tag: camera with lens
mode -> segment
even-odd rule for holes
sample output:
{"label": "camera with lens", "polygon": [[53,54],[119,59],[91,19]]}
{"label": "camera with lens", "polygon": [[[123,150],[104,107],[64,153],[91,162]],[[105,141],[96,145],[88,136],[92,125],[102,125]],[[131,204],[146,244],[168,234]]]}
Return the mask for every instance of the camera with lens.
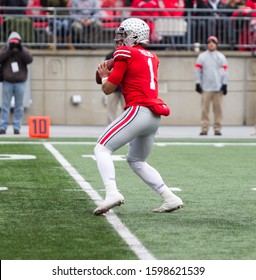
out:
{"label": "camera with lens", "polygon": [[12,39],[8,42],[9,44],[9,48],[10,50],[14,50],[16,49],[21,50],[22,48],[21,41],[18,39]]}

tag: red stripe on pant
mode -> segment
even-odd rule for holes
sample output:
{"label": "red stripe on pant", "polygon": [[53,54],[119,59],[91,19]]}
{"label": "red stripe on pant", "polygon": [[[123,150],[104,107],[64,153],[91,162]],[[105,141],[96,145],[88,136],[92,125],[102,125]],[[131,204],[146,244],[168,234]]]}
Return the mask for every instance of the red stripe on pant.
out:
{"label": "red stripe on pant", "polygon": [[115,134],[124,126],[130,122],[134,117],[137,113],[139,106],[132,106],[131,109],[124,118],[114,125],[99,142],[99,144],[103,145]]}

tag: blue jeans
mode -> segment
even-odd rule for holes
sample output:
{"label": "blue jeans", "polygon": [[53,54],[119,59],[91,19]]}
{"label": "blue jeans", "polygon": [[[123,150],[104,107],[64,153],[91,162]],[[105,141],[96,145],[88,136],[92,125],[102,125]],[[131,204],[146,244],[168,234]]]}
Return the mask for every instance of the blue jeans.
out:
{"label": "blue jeans", "polygon": [[7,128],[9,123],[9,119],[10,107],[12,96],[14,96],[15,104],[14,108],[13,123],[13,128],[16,129],[20,130],[22,124],[23,112],[24,114],[23,102],[25,90],[26,82],[16,83],[12,83],[5,81],[3,81],[2,92],[2,105],[1,110],[0,129],[7,131],[6,130]]}
{"label": "blue jeans", "polygon": [[[69,19],[65,18],[60,18],[62,19],[56,19],[56,25],[55,36],[59,37],[63,37],[61,36],[64,35],[64,37],[68,37],[70,35],[71,23]],[[50,29],[53,33],[54,26],[54,22],[52,21],[50,21]]]}

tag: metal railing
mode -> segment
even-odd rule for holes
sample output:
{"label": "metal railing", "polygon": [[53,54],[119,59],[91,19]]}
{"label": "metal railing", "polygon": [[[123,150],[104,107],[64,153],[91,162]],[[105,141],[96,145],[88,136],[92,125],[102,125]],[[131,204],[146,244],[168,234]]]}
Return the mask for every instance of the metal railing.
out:
{"label": "metal railing", "polygon": [[[85,28],[76,19],[75,12],[80,10],[68,8],[42,8],[0,7],[0,45],[4,45],[11,31],[17,31],[22,37],[23,42],[26,46],[34,48],[71,48],[82,49],[91,48],[95,49],[102,48],[113,48],[113,42],[114,32],[119,25],[121,21],[131,16],[133,12],[140,11],[140,9],[134,9],[126,7],[122,8],[110,8],[92,9],[91,14],[98,14],[93,24]],[[247,15],[231,16],[233,12],[239,11],[231,9],[217,10],[220,16],[216,15],[212,9],[184,9],[184,17],[169,17],[157,16],[139,17],[147,22],[151,26],[150,47],[154,49],[192,50],[200,44],[201,49],[205,47],[208,36],[214,35],[218,37],[219,41],[219,49],[230,50],[243,50],[255,52],[256,46],[256,18],[249,16],[253,13]],[[142,11],[150,13],[163,10],[159,9],[145,9]],[[164,12],[171,12],[180,11],[180,9],[165,9]],[[15,10],[20,12],[17,14],[11,12]]]}

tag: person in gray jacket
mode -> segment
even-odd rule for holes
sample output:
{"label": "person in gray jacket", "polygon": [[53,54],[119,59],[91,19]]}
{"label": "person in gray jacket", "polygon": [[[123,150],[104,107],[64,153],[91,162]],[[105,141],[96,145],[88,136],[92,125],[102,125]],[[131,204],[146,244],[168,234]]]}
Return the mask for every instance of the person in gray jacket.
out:
{"label": "person in gray jacket", "polygon": [[210,102],[213,106],[214,122],[214,133],[217,137],[222,135],[221,131],[222,125],[221,126],[222,118],[222,97],[227,94],[228,71],[228,67],[227,60],[224,54],[223,54],[217,50],[218,40],[215,36],[210,36],[207,40],[207,50],[200,54],[197,58],[195,67],[196,83],[196,91],[202,96],[202,100],[201,104],[202,108],[201,117],[201,130],[200,135],[207,135],[209,127],[209,116]]}
{"label": "person in gray jacket", "polygon": [[100,9],[100,0],[72,0],[70,8],[71,8],[70,13],[72,21],[73,19],[72,27],[74,34],[74,41],[76,42],[80,40],[83,43],[99,43],[101,39],[103,24],[100,19],[102,15]]}
{"label": "person in gray jacket", "polygon": [[9,123],[9,119],[10,107],[12,97],[14,97],[15,104],[14,108],[13,123],[14,134],[20,134],[20,129],[22,124],[23,112],[24,110],[23,105],[23,101],[28,73],[27,65],[31,63],[33,59],[32,55],[26,47],[22,46],[21,36],[16,32],[12,32],[9,37],[7,43],[0,51],[0,64],[2,65],[3,73],[2,97],[2,101],[0,121],[0,134],[5,134]]}

